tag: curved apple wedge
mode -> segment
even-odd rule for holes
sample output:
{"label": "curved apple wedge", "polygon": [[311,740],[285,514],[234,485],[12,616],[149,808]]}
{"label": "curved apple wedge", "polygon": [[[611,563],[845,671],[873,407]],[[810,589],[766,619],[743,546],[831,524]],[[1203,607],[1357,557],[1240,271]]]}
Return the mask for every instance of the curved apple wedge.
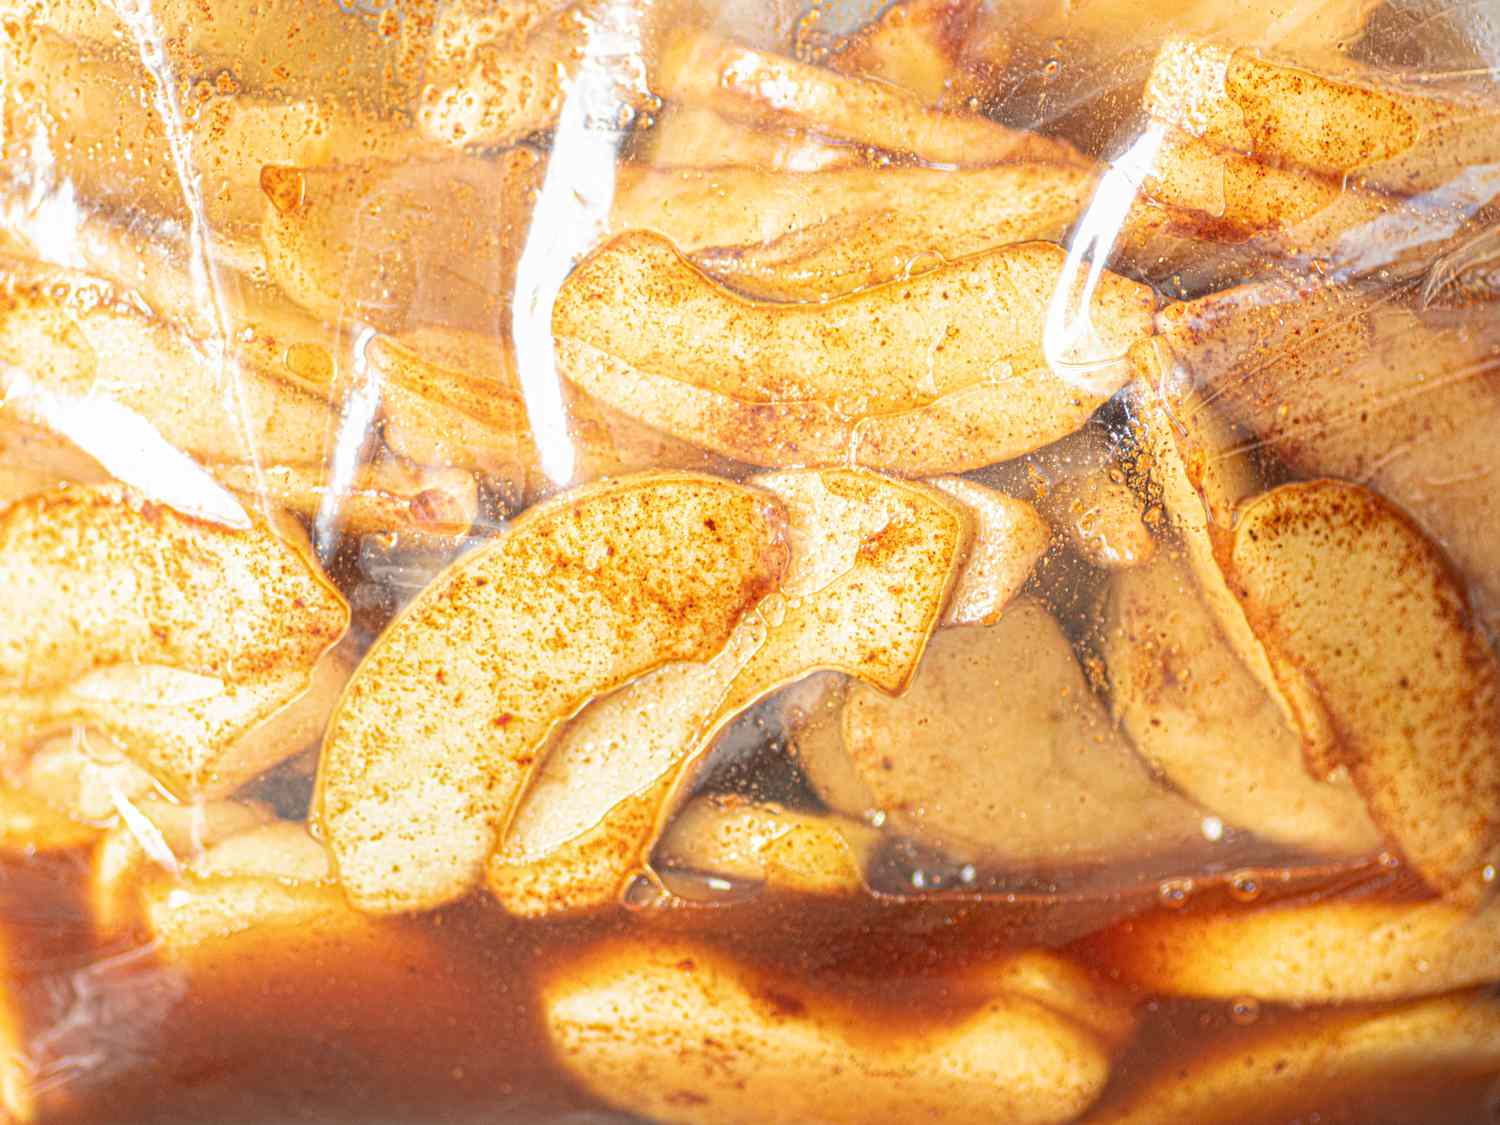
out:
{"label": "curved apple wedge", "polygon": [[349,608],[309,558],[259,525],[230,530],[149,503],[117,485],[45,493],[14,505],[0,517],[0,579],[25,612],[5,616],[0,628],[0,745],[18,749],[74,724],[99,729],[178,794],[226,788],[302,747],[306,740],[264,738],[324,679],[322,668],[338,678],[330,651],[348,626]]}
{"label": "curved apple wedge", "polygon": [[1106,272],[1088,299],[1087,331],[1049,357],[1043,347],[1049,308],[1063,282],[1066,253],[1053,243],[1025,243],[958,260],[928,272],[822,304],[788,305],[745,301],[715,284],[658,236],[636,231],[616,238],[580,265],[563,284],[554,307],[553,326],[560,373],[592,395],[657,428],[751,463],[769,466],[854,464],[918,475],[963,471],[1028,452],[1075,430],[1129,377],[1128,350],[1151,335],[1155,298],[1150,289]]}
{"label": "curved apple wedge", "polygon": [[1267,838],[1334,855],[1374,855],[1383,841],[1346,774],[1328,782],[1310,776],[1304,765],[1300,738],[1223,637],[1188,573],[1172,559],[1164,556],[1149,565],[1116,573],[1111,579],[1100,646],[1108,673],[1113,713],[1139,753],[1183,791],[1230,823]]}
{"label": "curved apple wedge", "polygon": [[1394,839],[1419,873],[1437,890],[1467,898],[1485,889],[1484,871],[1500,858],[1500,674],[1495,655],[1473,622],[1463,589],[1441,552],[1393,504],[1357,485],[1327,480],[1285,485],[1264,494],[1240,510],[1230,554],[1232,580],[1242,593],[1249,619],[1274,656],[1272,669],[1305,677],[1326,707],[1338,736],[1338,751],[1378,824]]}
{"label": "curved apple wedge", "polygon": [[1014,1125],[1057,1125],[1077,1118],[1100,1093],[1109,1073],[1110,1046],[1064,1004],[1054,1008],[1033,980],[1012,991],[1002,975],[965,1016],[942,1025],[871,1013],[867,1004],[853,1005],[811,991],[798,981],[752,969],[706,947],[683,942],[637,942],[597,946],[550,966],[540,988],[543,1021],[559,1063],[588,1089],[619,1107],[655,1120],[695,1125],[774,1125],[815,1121],[836,1125],[873,1121],[919,1120],[939,1125],[1004,1122]]}
{"label": "curved apple wedge", "polygon": [[604,905],[617,900],[634,874],[645,869],[690,769],[732,718],[773,691],[819,670],[837,670],[893,693],[904,688],[944,610],[973,537],[972,515],[957,502],[926,486],[843,469],[766,474],[752,481],[786,505],[792,562],[779,591],[745,622],[713,660],[665,667],[594,704],[563,731],[488,870],[489,889],[515,914],[546,914]]}
{"label": "curved apple wedge", "polygon": [[1477,912],[1447,901],[1385,902],[1373,898],[1269,905],[1251,910],[1241,906],[1225,911],[1151,914],[1123,923],[1088,940],[1094,951],[1108,958],[1124,984],[1155,993],[1228,1000],[1241,996],[1294,1005],[1350,1004],[1384,1002],[1441,993],[1493,981],[1500,972],[1500,908],[1494,902]]}
{"label": "curved apple wedge", "polygon": [[700,796],[677,812],[657,847],[653,864],[670,887],[673,873],[686,873],[694,878],[820,895],[860,894],[864,889],[863,872],[880,833],[867,825],[837,816],[792,810],[740,800]]}
{"label": "curved apple wedge", "polygon": [[1307,1013],[1282,1017],[1265,1027],[1223,1038],[1206,1053],[1184,1058],[1177,1055],[1123,1097],[1109,1102],[1087,1118],[1088,1125],[1251,1125],[1269,1121],[1344,1120],[1368,1122],[1444,1121],[1442,1093],[1455,1086],[1473,1091],[1462,1104],[1471,1108],[1500,1065],[1500,1006],[1491,995],[1478,991],[1371,1011]]}
{"label": "curved apple wedge", "polygon": [[[1023,599],[1012,604],[996,625],[951,629],[934,638],[909,692],[893,698],[853,684],[843,711],[843,744],[876,807],[887,812],[887,824],[956,858],[1029,868],[1047,864],[1062,867],[1154,852],[1167,854],[1202,842],[1203,810],[1158,783],[1119,734],[1092,694],[1066,637],[1048,611],[1036,602]],[[847,784],[825,786],[814,773],[813,784],[830,795],[854,792]],[[804,756],[804,765],[816,771],[820,756]],[[866,808],[839,809],[860,816]]]}
{"label": "curved apple wedge", "polygon": [[654,79],[664,97],[686,106],[711,109],[728,118],[764,126],[790,128],[850,144],[914,157],[923,162],[974,166],[1029,159],[1065,163],[1084,163],[1084,158],[1065,141],[1008,128],[976,114],[946,112],[928,107],[920,98],[890,83],[852,76],[705,33],[685,31],[668,38]]}
{"label": "curved apple wedge", "polygon": [[317,817],[349,896],[364,911],[390,912],[434,907],[462,895],[476,881],[532,772],[548,733],[593,698],[672,661],[706,660],[722,648],[743,616],[779,582],[786,558],[780,507],[769,494],[709,477],[659,472],[598,483],[530,509],[489,545],[463,558],[432,582],[380,637],[356,671],[332,719],[318,775]]}

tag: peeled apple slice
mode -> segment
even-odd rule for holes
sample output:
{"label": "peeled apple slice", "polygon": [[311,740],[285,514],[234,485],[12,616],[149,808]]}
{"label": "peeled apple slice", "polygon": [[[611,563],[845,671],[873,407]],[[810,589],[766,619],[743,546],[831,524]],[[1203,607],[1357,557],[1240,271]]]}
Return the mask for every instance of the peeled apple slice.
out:
{"label": "peeled apple slice", "polygon": [[1175,914],[1159,912],[1131,920],[1090,940],[1118,971],[1123,982],[1157,993],[1225,999],[1246,996],[1269,1002],[1303,1005],[1381,1002],[1440,993],[1492,981],[1500,972],[1500,908],[1491,903],[1478,912],[1442,901],[1388,903],[1364,900],[1232,909],[1228,912]]}
{"label": "peeled apple slice", "polygon": [[826,64],[840,73],[887,82],[908,92],[927,104],[936,105],[943,101],[951,85],[962,84],[961,67],[970,44],[968,31],[979,5],[971,0],[902,0],[887,7],[879,17],[840,43]]}
{"label": "peeled apple slice", "polygon": [[1099,1095],[1109,1073],[1109,1051],[1089,1029],[1024,992],[996,989],[968,1014],[940,1026],[919,1022],[892,1027],[877,1016],[807,991],[801,982],[760,973],[696,944],[636,942],[597,946],[551,967],[541,984],[541,1009],[549,1040],[561,1066],[588,1090],[627,1112],[681,1125],[770,1125],[816,1121],[839,1125],[871,1121],[918,1120],[949,1125],[1003,1121],[1015,1125],[1057,1125],[1074,1119]]}
{"label": "peeled apple slice", "polygon": [[256,944],[258,959],[286,956],[300,944],[369,931],[372,922],[351,908],[329,872],[326,860],[320,866],[316,858],[323,850],[302,825],[276,824],[253,829],[242,836],[229,836],[206,850],[192,873],[178,879],[160,879],[148,886],[143,893],[143,914],[159,955],[169,962],[183,963],[236,951],[243,958],[246,947],[228,944],[233,939]]}
{"label": "peeled apple slice", "polygon": [[1273,672],[1271,659],[1226,575],[1226,555],[1237,506],[1261,490],[1260,474],[1248,453],[1251,442],[1220,417],[1207,394],[1194,389],[1191,367],[1181,366],[1192,351],[1172,349],[1179,342],[1167,338],[1140,352],[1154,357],[1151,384],[1140,386],[1133,400],[1141,444],[1147,455],[1145,483],[1147,504],[1159,504],[1176,533],[1201,596],[1232,648],[1302,736],[1308,767],[1315,776],[1325,777],[1337,767],[1333,733],[1323,704],[1303,678],[1287,667]]}
{"label": "peeled apple slice", "polygon": [[[417,464],[446,465],[483,475],[512,501],[528,503],[558,490],[559,485],[540,469],[537,444],[526,412],[512,352],[488,334],[429,328],[394,337],[375,336],[363,351],[367,372],[381,386],[383,435],[390,448]],[[572,387],[562,388],[567,425],[565,439],[574,453],[574,475],[572,484],[654,468],[714,470],[728,474],[726,463],[698,446],[655,430]]]}
{"label": "peeled apple slice", "polygon": [[700,796],[677,812],[659,843],[652,863],[670,885],[672,872],[682,872],[730,885],[749,884],[816,895],[849,895],[864,892],[863,874],[869,854],[878,839],[878,832],[853,820],[730,799]]}
{"label": "peeled apple slice", "polygon": [[961,477],[937,477],[925,482],[963,504],[975,517],[974,541],[947,602],[943,625],[993,624],[1005,608],[1025,584],[1048,546],[1049,529],[1033,507],[1000,491]]}
{"label": "peeled apple slice", "polygon": [[756,486],[779,498],[787,514],[791,562],[778,590],[736,632],[713,660],[663,668],[592,704],[561,734],[488,869],[488,888],[513,913],[532,915],[583,909],[613,903],[647,862],[691,767],[711,746],[714,736],[747,706],[820,669],[837,670],[892,693],[903,689],[944,609],[973,536],[972,516],[956,501],[928,487],[846,469],[774,473],[752,479]]}
{"label": "peeled apple slice", "polygon": [[[412,146],[400,128],[336,98],[299,95],[276,97],[210,81],[192,86],[190,116],[174,96],[175,113],[145,66],[84,52],[55,32],[33,25],[3,40],[5,60],[16,82],[26,84],[34,93],[21,107],[31,126],[5,142],[18,168],[48,168],[91,201],[136,209],[189,226],[198,217],[211,232],[238,233],[253,229],[260,215],[261,199],[257,181],[263,164],[311,165],[380,155],[403,156]],[[195,173],[195,190],[186,194],[176,164],[179,153]],[[23,140],[29,147],[24,153],[14,150]]]}
{"label": "peeled apple slice", "polygon": [[[16,749],[60,726],[79,722],[111,736],[160,779],[184,792],[246,767],[242,754],[268,765],[260,755],[285,757],[303,747],[256,741],[257,727],[274,722],[313,687],[322,660],[348,627],[348,607],[307,556],[258,525],[236,530],[199,521],[145,501],[117,485],[42,494],[13,506],[0,517],[0,575],[23,612],[0,622],[0,743]],[[156,741],[163,733],[188,729],[198,721],[204,740]]]}
{"label": "peeled apple slice", "polygon": [[1274,163],[1286,163],[1369,188],[1413,194],[1441,187],[1473,166],[1491,164],[1500,156],[1500,105],[1438,97],[1399,86],[1396,76],[1341,59],[1337,70],[1326,71],[1202,40],[1168,40],[1157,57],[1143,97],[1146,112],[1184,128],[1210,142]]}
{"label": "peeled apple slice", "polygon": [[1382,839],[1346,774],[1330,782],[1313,779],[1304,768],[1300,738],[1223,637],[1184,568],[1171,557],[1160,557],[1150,565],[1118,572],[1111,579],[1100,645],[1109,677],[1112,711],[1139,753],[1179,789],[1229,822],[1266,838],[1333,855],[1371,855],[1381,848]]}
{"label": "peeled apple slice", "polygon": [[917,276],[818,305],[779,305],[745,301],[718,287],[659,238],[643,232],[618,237],[581,264],[564,283],[554,307],[553,323],[559,371],[580,388],[642,421],[741,460],[768,466],[851,463],[921,475],[961,471],[1027,452],[1077,429],[1129,377],[1128,349],[1150,335],[1155,299],[1150,289],[1105,273],[1088,304],[1089,329],[1050,364],[1042,350],[1048,303],[1060,283],[1066,252],[1053,244],[1026,243],[967,258]]}
{"label": "peeled apple slice", "polygon": [[1267,1121],[1346,1120],[1397,1122],[1437,1119],[1435,1107],[1444,1092],[1466,1082],[1479,1089],[1500,1066],[1500,1007],[1488,992],[1476,991],[1372,1012],[1303,1014],[1280,1019],[1267,1028],[1238,1031],[1198,1057],[1173,1062],[1127,1097],[1107,1103],[1087,1118],[1089,1125],[1173,1125],[1189,1121],[1203,1125],[1258,1125]]}
{"label": "peeled apple slice", "polygon": [[980,116],[945,112],[926,107],[921,99],[891,84],[844,75],[784,56],[763,52],[707,33],[683,31],[667,38],[657,70],[654,85],[668,100],[688,106],[709,108],[728,118],[758,125],[804,130],[816,136],[914,157],[926,163],[977,166],[1026,159],[1081,164],[1080,154],[1065,142],[1007,128]]}
{"label": "peeled apple slice", "polygon": [[[1014,601],[996,625],[955,628],[933,638],[910,690],[893,698],[853,684],[842,716],[845,749],[890,827],[958,857],[1029,869],[1044,864],[1057,868],[1179,849],[1201,840],[1204,811],[1156,782],[1114,727],[1090,690],[1067,639],[1046,609],[1032,600]],[[864,809],[839,810],[858,816]]]}
{"label": "peeled apple slice", "polygon": [[1424,317],[1355,290],[1329,285],[1265,283],[1233,288],[1171,308],[1159,318],[1162,337],[1170,341],[1193,376],[1224,410],[1299,475],[1337,477],[1363,483],[1405,508],[1446,551],[1474,589],[1477,610],[1494,630],[1500,610],[1500,500],[1490,483],[1495,427],[1500,425],[1500,336],[1482,324],[1446,324],[1435,314]]}
{"label": "peeled apple slice", "polygon": [[289,162],[268,167],[259,176],[265,196],[261,232],[268,272],[290,297],[315,315],[335,323],[350,319],[393,334],[430,324],[492,333],[508,324],[515,269],[528,231],[534,193],[541,185],[543,166],[535,150],[517,147],[487,161],[458,155],[398,163],[376,160],[305,167]]}
{"label": "peeled apple slice", "polygon": [[647,163],[658,168],[700,169],[739,165],[750,169],[792,172],[810,172],[863,166],[866,161],[858,147],[834,143],[800,131],[758,127],[730,119],[711,109],[671,103],[655,116],[655,124],[641,139],[638,155]]}
{"label": "peeled apple slice", "polygon": [[16,418],[11,411],[0,406],[0,512],[16,501],[67,484],[97,484],[107,480],[107,475],[96,461],[70,443],[45,429]]}
{"label": "peeled apple slice", "polygon": [[1415,869],[1437,890],[1464,898],[1479,895],[1500,853],[1500,671],[1488,642],[1475,626],[1462,588],[1441,552],[1393,504],[1356,485],[1331,480],[1283,485],[1243,507],[1236,525],[1229,557],[1233,582],[1243,595],[1249,620],[1275,656],[1273,668],[1305,677],[1325,705],[1338,736],[1338,754],[1369,806],[1373,819],[1394,839]]}
{"label": "peeled apple slice", "polygon": [[654,473],[590,485],[529,509],[490,544],[464,557],[427,586],[379,638],[356,671],[332,720],[319,768],[316,816],[346,891],[359,909],[383,913],[433,907],[458,897],[474,883],[531,776],[548,734],[592,699],[671,661],[708,659],[723,646],[744,614],[778,583],[786,561],[780,505],[768,494],[717,479],[682,473]]}

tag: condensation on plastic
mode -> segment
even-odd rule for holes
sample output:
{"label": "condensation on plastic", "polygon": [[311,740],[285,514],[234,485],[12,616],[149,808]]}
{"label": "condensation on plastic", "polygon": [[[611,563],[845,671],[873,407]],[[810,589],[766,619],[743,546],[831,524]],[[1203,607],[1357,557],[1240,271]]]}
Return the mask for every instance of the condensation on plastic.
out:
{"label": "condensation on plastic", "polygon": [[[864,991],[893,1027],[922,990],[968,996],[1004,947],[1070,944],[1087,971],[1170,1001],[1125,1045],[1100,1032],[1065,1057],[1074,1101],[1044,1082],[1015,1120],[1072,1121],[1112,1083],[1088,1121],[1270,1120],[1339,1107],[1363,1120],[1468,1120],[1500,1069],[1488,1000],[1460,1011],[1420,997],[1500,981],[1500,939],[1487,897],[1500,842],[1494,651],[1500,596],[1500,510],[1491,474],[1500,433],[1500,17],[1492,5],[1421,0],[927,0],[742,3],[687,0],[4,0],[0,24],[0,565],[6,589],[0,651],[0,1118],[21,1121],[312,1120],[624,1121],[605,1106],[673,1121],[865,1119],[816,1050],[777,1023],[813,1019],[799,995]],[[324,737],[355,668],[407,603],[542,501],[643,469],[751,481],[829,527],[794,527],[788,581],[708,664],[655,669],[568,720],[485,866],[439,912],[381,918],[328,853]],[[915,480],[973,526],[912,683],[804,674],[859,661],[816,653],[755,693],[689,759],[678,735],[705,721],[766,635],[874,556],[886,524],[839,529],[855,502],[777,472],[813,467]],[[728,1061],[716,1076],[629,1040],[619,1055],[569,1041],[557,965],[604,938],[649,944],[660,931],[743,953],[790,988],[753,1050],[788,1053],[786,1109]],[[1343,480],[1398,562],[1329,531],[1319,567],[1350,572],[1312,617],[1372,613],[1363,687],[1277,653],[1309,600],[1238,578],[1237,512],[1280,485]],[[1207,968],[1173,945],[1169,921],[1254,903],[1263,958],[1302,958],[1283,981],[1291,1004],[1397,1003],[1337,1013],[1339,1083],[1251,1095],[1220,1072],[1234,1050],[1311,1051],[1318,1019],[1262,1010],[1233,956]],[[1296,973],[1364,956],[1346,905],[1403,960],[1370,996]],[[844,1046],[883,1114],[916,1112],[883,1082],[929,1069],[905,1039],[876,1068],[863,1027]],[[606,861],[586,841],[618,828],[657,848],[621,887],[550,882]],[[395,690],[394,737],[436,740],[452,701],[420,684]],[[935,1121],[997,1120],[980,1078],[935,1093]],[[916,1002],[962,1048],[970,999]],[[456,624],[446,639],[463,658],[527,667],[528,652],[484,650]],[[1401,726],[1409,765],[1360,736]],[[1169,926],[1159,946],[1131,945],[1131,917]],[[1430,1033],[1431,1074],[1393,1042]],[[1439,602],[1441,621],[1378,611]]]}

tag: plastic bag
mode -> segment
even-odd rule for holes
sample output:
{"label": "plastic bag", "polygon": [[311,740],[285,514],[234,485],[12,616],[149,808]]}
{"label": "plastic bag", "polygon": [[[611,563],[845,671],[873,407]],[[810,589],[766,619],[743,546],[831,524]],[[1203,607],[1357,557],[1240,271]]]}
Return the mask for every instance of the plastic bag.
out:
{"label": "plastic bag", "polygon": [[1495,15],[1483,4],[934,0],[814,8],[679,0],[222,0],[17,0],[0,21],[0,589],[0,1106],[13,1121],[1009,1122],[1477,1121],[1500,1073],[1500,908],[1492,904],[1500,830],[1500,544],[1492,468],[1500,426],[1500,96]]}

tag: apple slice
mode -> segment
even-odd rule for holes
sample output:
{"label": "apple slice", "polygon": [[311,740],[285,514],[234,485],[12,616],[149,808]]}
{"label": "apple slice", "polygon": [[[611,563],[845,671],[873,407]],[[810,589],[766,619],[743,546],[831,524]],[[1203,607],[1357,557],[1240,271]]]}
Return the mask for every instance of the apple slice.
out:
{"label": "apple slice", "polygon": [[1145,489],[1147,504],[1160,505],[1182,545],[1186,560],[1204,601],[1234,651],[1302,736],[1308,768],[1315,776],[1325,778],[1338,767],[1334,735],[1323,703],[1308,684],[1290,669],[1276,669],[1226,575],[1228,543],[1237,506],[1261,490],[1261,477],[1249,453],[1252,443],[1226,421],[1192,385],[1192,373],[1167,337],[1139,353],[1153,356],[1149,387],[1141,385],[1132,400],[1140,443],[1146,455],[1144,477],[1138,473],[1137,485]]}
{"label": "apple slice", "polygon": [[[480,473],[515,503],[528,503],[556,491],[561,485],[542,473],[511,350],[489,335],[429,327],[394,337],[374,336],[363,352],[367,371],[381,384],[383,436],[390,447],[416,464],[447,465]],[[696,445],[657,431],[572,387],[563,387],[567,438],[575,458],[572,484],[649,469],[684,468],[730,475],[733,466]]]}
{"label": "apple slice", "polygon": [[[1118,734],[1090,690],[1068,642],[1049,612],[1025,598],[1011,604],[997,625],[950,629],[933,638],[910,690],[896,698],[853,684],[842,716],[845,749],[889,826],[957,857],[1026,868],[1047,864],[1057,868],[1178,849],[1202,840],[1204,811],[1156,782]],[[838,809],[857,816],[865,809]]]}
{"label": "apple slice", "polygon": [[1280,486],[1242,508],[1229,555],[1232,580],[1243,597],[1248,617],[1274,656],[1273,671],[1305,677],[1326,707],[1339,738],[1338,752],[1376,821],[1398,844],[1415,869],[1437,890],[1467,898],[1478,895],[1500,854],[1500,669],[1487,641],[1474,626],[1463,590],[1442,554],[1393,504],[1359,486],[1330,480]]}
{"label": "apple slice", "polygon": [[0,512],[18,500],[67,484],[100,484],[109,478],[97,462],[71,443],[43,427],[31,424],[18,418],[8,409],[0,406]]}
{"label": "apple slice", "polygon": [[812,992],[799,980],[750,969],[709,948],[685,942],[640,942],[599,945],[550,965],[539,987],[544,1024],[558,1062],[586,1089],[631,1114],[690,1125],[772,1125],[816,1121],[834,1124],[912,1119],[948,1125],[1003,1121],[1017,1125],[1061,1125],[1082,1113],[1101,1092],[1109,1072],[1109,1051],[1091,1031],[1027,993],[995,989],[968,1014],[941,1024],[884,1020],[875,1012]]}
{"label": "apple slice", "polygon": [[682,30],[666,39],[654,83],[667,99],[688,106],[709,108],[729,118],[762,126],[792,128],[857,146],[912,156],[925,163],[977,166],[1026,159],[1064,163],[1083,163],[1083,158],[1067,142],[1010,129],[976,115],[950,113],[928,108],[919,98],[891,84],[848,76],[788,57],[761,51],[703,32]]}
{"label": "apple slice", "polygon": [[22,1125],[29,1125],[37,1119],[36,1095],[32,1088],[32,1073],[28,1037],[15,987],[19,969],[8,942],[0,942],[0,1111],[7,1121]]}
{"label": "apple slice", "polygon": [[[261,166],[268,163],[313,164],[377,155],[402,156],[411,148],[411,139],[399,126],[356,108],[349,99],[300,95],[273,97],[236,87],[203,83],[194,87],[192,115],[166,109],[155,78],[145,66],[104,55],[87,53],[49,29],[34,24],[0,43],[14,82],[32,91],[21,110],[30,115],[27,143],[45,145],[54,174],[92,202],[136,209],[187,226],[200,221],[212,232],[252,231],[262,209],[258,182]],[[202,185],[186,195],[177,160],[181,159],[202,178]],[[15,167],[35,166],[35,156]]]}
{"label": "apple slice", "polygon": [[675,814],[656,849],[652,864],[670,887],[674,872],[729,885],[748,884],[815,895],[847,895],[864,893],[863,872],[879,832],[861,823],[830,815],[803,812],[737,799],[702,797],[692,800]]}
{"label": "apple slice", "polygon": [[1302,1005],[1372,1003],[1441,993],[1492,981],[1500,974],[1500,908],[1491,903],[1479,912],[1443,901],[1383,902],[1365,899],[1268,906],[1209,913],[1153,913],[1123,924],[1089,940],[1129,984],[1155,993],[1223,999],[1249,995],[1263,1001]]}
{"label": "apple slice", "polygon": [[487,871],[489,888],[511,912],[530,915],[579,910],[615,902],[638,871],[644,870],[689,772],[731,719],[770,693],[821,669],[839,670],[894,693],[905,687],[953,589],[972,538],[972,517],[961,505],[929,487],[846,470],[771,473],[752,479],[787,507],[791,564],[778,592],[747,620],[712,661],[666,667],[597,702],[562,732]]}
{"label": "apple slice", "polygon": [[1342,59],[1334,71],[1321,70],[1200,39],[1170,39],[1157,55],[1142,101],[1150,115],[1173,123],[1214,144],[1254,156],[1261,161],[1295,165],[1326,176],[1385,191],[1411,193],[1440,188],[1470,168],[1500,159],[1500,107],[1480,101],[1441,98],[1398,85],[1399,76]]}
{"label": "apple slice", "polygon": [[948,599],[942,625],[993,624],[1031,576],[1034,567],[1048,548],[1049,527],[1029,504],[987,486],[961,477],[936,477],[925,482],[961,503],[975,515],[974,543]]}
{"label": "apple slice", "polygon": [[258,525],[239,530],[210,525],[144,501],[116,485],[43,494],[14,505],[0,517],[0,573],[26,612],[0,625],[0,682],[6,685],[0,710],[0,743],[15,749],[74,723],[95,728],[119,742],[134,759],[180,793],[229,787],[306,745],[280,737],[304,715],[298,699],[319,699],[326,667],[337,680],[337,659],[326,656],[348,626],[348,607],[307,556]]}
{"label": "apple slice", "polygon": [[971,0],[899,0],[886,8],[877,18],[837,45],[826,65],[843,74],[885,82],[905,90],[928,105],[936,105],[944,100],[950,86],[963,83],[962,65],[969,51],[968,30],[980,5]]}
{"label": "apple slice", "polygon": [[670,103],[656,116],[654,126],[641,138],[639,157],[656,168],[700,170],[735,165],[765,171],[808,172],[862,167],[866,162],[859,147],[837,144],[802,131],[758,127],[728,118],[713,109]]}
{"label": "apple slice", "polygon": [[515,147],[492,161],[456,156],[396,163],[376,160],[312,167],[286,164],[267,167],[260,176],[266,196],[260,230],[268,272],[291,298],[313,313],[334,323],[352,319],[390,333],[432,324],[492,333],[507,325],[516,266],[529,226],[533,197],[541,185],[543,166],[535,150]]}
{"label": "apple slice", "polygon": [[785,561],[779,504],[765,493],[708,477],[660,472],[600,482],[529,509],[492,543],[461,559],[431,583],[386,630],[360,664],[332,720],[318,774],[317,818],[351,900],[364,911],[389,912],[433,907],[461,896],[476,880],[528,781],[549,732],[591,699],[670,661],[707,659],[722,647],[743,615],[778,583]]}
{"label": "apple slice", "polygon": [[1375,1121],[1439,1120],[1440,1091],[1470,1089],[1475,1111],[1481,1091],[1500,1064],[1500,1006],[1485,992],[1472,992],[1385,1009],[1347,1013],[1316,1012],[1282,1017],[1264,1028],[1236,1031],[1196,1056],[1173,1058],[1088,1119],[1091,1125],[1168,1125],[1189,1121],[1203,1125],[1247,1125],[1251,1122],[1309,1120],[1348,1113],[1346,1120]]}
{"label": "apple slice", "polygon": [[[803,191],[809,197],[797,216],[799,226],[749,239],[739,239],[720,233],[691,255],[695,263],[734,288],[755,298],[788,301],[822,301],[938,266],[943,262],[1018,242],[1060,240],[1087,205],[1096,184],[1089,170],[1071,165],[1024,163],[974,169],[867,169],[778,177],[787,183],[780,193]],[[704,207],[706,222],[711,211],[724,212],[740,200],[721,198],[718,208]],[[674,235],[662,225],[640,220],[633,225]],[[710,183],[725,178],[723,173],[697,173]],[[692,249],[675,237],[679,249]],[[750,216],[763,214],[757,205]]]}
{"label": "apple slice", "polygon": [[1492,459],[1491,438],[1500,422],[1500,337],[1487,325],[1469,318],[1457,324],[1418,315],[1355,290],[1323,284],[1266,283],[1237,287],[1171,308],[1160,317],[1161,331],[1207,394],[1299,475],[1339,477],[1363,483],[1404,507],[1443,546],[1473,588],[1477,610],[1493,630],[1500,621],[1500,498],[1487,486]]}
{"label": "apple slice", "polygon": [[1330,781],[1316,780],[1306,772],[1299,736],[1224,639],[1185,568],[1168,556],[1147,566],[1116,573],[1111,580],[1100,646],[1109,677],[1112,711],[1137,750],[1180,790],[1227,821],[1265,838],[1332,855],[1373,855],[1383,840],[1345,773]]}
{"label": "apple slice", "polygon": [[[1147,288],[1106,273],[1092,293],[1087,333],[1050,362],[1042,349],[1047,307],[1061,281],[1066,254],[1056,245],[1032,242],[966,258],[920,275],[819,305],[776,305],[743,301],[713,284],[658,237],[640,232],[617,238],[577,267],[558,293],[553,322],[559,371],[582,389],[642,421],[735,457],[761,465],[857,464],[921,475],[961,471],[1027,452],[1075,430],[1129,375],[1126,352],[1150,334],[1155,298]],[[997,339],[996,317],[1009,328]]]}

